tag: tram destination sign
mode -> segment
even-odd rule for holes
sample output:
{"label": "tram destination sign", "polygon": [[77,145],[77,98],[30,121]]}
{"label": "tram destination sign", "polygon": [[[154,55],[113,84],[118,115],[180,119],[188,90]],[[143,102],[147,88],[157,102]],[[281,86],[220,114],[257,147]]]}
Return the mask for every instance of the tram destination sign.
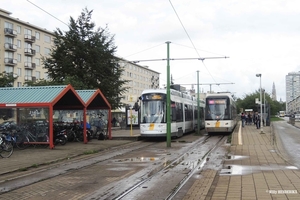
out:
{"label": "tram destination sign", "polygon": [[151,94],[146,94],[142,95],[142,100],[162,100],[166,99],[166,95],[165,94],[161,94],[153,93]]}

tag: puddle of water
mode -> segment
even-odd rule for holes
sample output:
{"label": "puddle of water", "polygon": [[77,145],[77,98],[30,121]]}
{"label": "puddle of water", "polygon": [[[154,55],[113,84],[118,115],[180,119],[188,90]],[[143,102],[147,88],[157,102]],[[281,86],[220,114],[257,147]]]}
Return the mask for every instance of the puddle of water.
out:
{"label": "puddle of water", "polygon": [[249,158],[249,156],[234,155],[233,155],[228,155],[226,160],[241,160],[242,159]]}
{"label": "puddle of water", "polygon": [[135,158],[128,158],[115,160],[115,162],[148,162],[160,160],[159,159],[158,157],[137,157]]}
{"label": "puddle of water", "polygon": [[298,170],[298,168],[294,166],[287,166],[286,169],[291,169]]}
{"label": "puddle of water", "polygon": [[260,169],[256,167],[258,166],[249,166],[233,165],[228,165],[230,166],[225,166],[225,168],[221,170],[220,175],[245,175],[253,173],[259,170]]}
{"label": "puddle of water", "polygon": [[276,166],[278,165],[270,166],[251,166],[233,165],[227,165],[229,166],[224,166],[224,168],[220,170],[220,175],[246,175],[254,173],[263,171],[282,170],[290,169],[293,170],[298,170],[298,168],[294,166]]}

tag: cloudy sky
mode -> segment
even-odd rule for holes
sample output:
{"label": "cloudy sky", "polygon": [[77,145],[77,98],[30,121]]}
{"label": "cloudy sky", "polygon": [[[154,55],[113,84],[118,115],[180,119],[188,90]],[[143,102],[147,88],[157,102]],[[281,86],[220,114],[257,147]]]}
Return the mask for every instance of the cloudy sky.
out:
{"label": "cloudy sky", "polygon": [[[53,0],[49,1],[39,0],[1,0],[1,8],[11,12],[11,16],[52,31],[58,28],[67,32],[70,15],[76,20],[83,9],[93,10],[92,20],[96,23],[97,27],[103,28],[107,25],[111,34],[115,35],[115,43],[118,48],[116,55],[130,61],[140,60],[140,65],[145,65],[160,73],[161,86],[166,84],[167,48],[166,42],[170,40],[170,59],[170,68],[173,79],[176,84],[182,84],[190,90],[191,86],[186,84],[197,84],[197,71],[199,71],[200,90],[205,92],[211,89],[216,92],[229,91],[241,98],[260,89],[260,79],[256,77],[257,73],[262,73],[262,87],[270,94],[274,83],[276,88],[277,100],[286,100],[285,87],[285,76],[290,72],[300,71],[300,0],[183,0],[61,0]],[[203,62],[195,59],[185,60],[179,60],[179,58],[200,58],[206,58]],[[163,59],[161,61],[142,61],[143,60]],[[208,59],[212,57],[218,57],[215,59]],[[223,59],[226,55],[229,59]]]}

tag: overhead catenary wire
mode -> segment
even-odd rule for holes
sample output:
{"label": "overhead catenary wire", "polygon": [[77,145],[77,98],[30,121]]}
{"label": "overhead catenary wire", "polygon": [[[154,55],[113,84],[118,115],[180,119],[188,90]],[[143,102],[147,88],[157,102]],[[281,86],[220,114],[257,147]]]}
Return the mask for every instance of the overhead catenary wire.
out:
{"label": "overhead catenary wire", "polygon": [[[172,0],[169,0],[170,4],[171,4],[172,8],[176,15],[181,25],[190,41],[198,56],[201,57],[194,44],[186,29],[179,16],[176,10],[171,1]],[[204,60],[203,58],[202,62],[204,66],[212,78],[215,83],[216,81],[206,66],[204,62]],[[224,57],[227,58],[229,57]]]}
{"label": "overhead catenary wire", "polygon": [[32,2],[28,0],[27,1],[33,5],[41,10],[54,18],[64,24],[69,27],[69,25],[61,20],[50,13],[40,7]]}

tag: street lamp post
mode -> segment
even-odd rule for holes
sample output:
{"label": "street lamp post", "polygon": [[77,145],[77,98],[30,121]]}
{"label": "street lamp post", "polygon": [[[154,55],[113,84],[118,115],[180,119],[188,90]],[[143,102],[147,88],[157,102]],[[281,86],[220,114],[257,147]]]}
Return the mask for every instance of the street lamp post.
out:
{"label": "street lamp post", "polygon": [[256,77],[260,77],[260,114],[261,112],[260,116],[260,120],[261,134],[263,133],[263,129],[262,116],[262,93],[261,82],[261,78],[262,74],[256,74]]}

